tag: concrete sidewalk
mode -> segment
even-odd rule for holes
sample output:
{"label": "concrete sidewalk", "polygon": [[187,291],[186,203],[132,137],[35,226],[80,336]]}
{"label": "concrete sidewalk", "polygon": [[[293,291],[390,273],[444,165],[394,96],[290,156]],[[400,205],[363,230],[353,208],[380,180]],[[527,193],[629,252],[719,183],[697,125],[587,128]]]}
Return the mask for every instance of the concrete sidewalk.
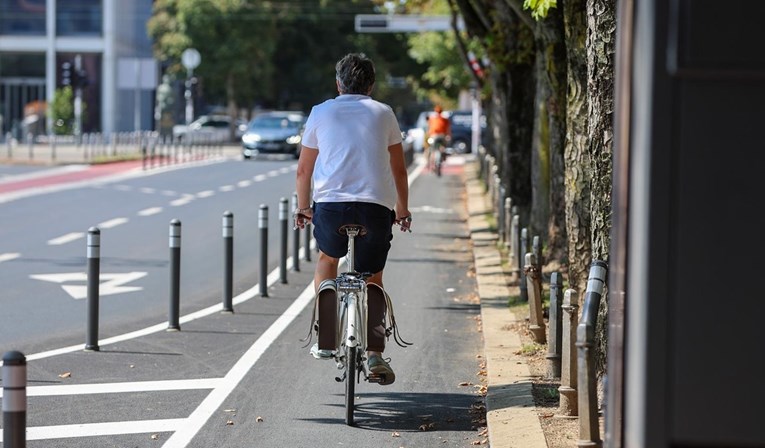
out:
{"label": "concrete sidewalk", "polygon": [[478,176],[478,161],[472,160],[465,165],[465,175],[468,216],[468,225],[473,245],[478,293],[480,297],[488,387],[486,398],[487,418],[490,447],[495,448],[547,448],[547,444],[533,400],[531,374],[526,360],[519,353],[522,347],[520,337],[511,328],[512,324],[525,321],[524,317],[513,314],[508,307],[509,291],[507,273],[503,270],[502,261],[497,245],[498,236],[489,226],[486,217],[491,211],[490,203]]}

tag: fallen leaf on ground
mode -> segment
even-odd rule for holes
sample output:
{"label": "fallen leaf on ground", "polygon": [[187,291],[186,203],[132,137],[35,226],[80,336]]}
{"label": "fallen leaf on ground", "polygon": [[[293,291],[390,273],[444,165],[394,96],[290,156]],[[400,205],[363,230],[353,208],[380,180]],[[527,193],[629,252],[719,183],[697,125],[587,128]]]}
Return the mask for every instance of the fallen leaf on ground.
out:
{"label": "fallen leaf on ground", "polygon": [[59,378],[67,378],[71,377],[71,372],[65,372],[58,375]]}
{"label": "fallen leaf on ground", "polygon": [[392,435],[392,437],[400,437],[400,433],[396,432],[394,432],[390,435]]}
{"label": "fallen leaf on ground", "polygon": [[433,424],[431,421],[431,423],[420,425],[419,428],[422,431],[427,431],[434,430],[436,426],[434,422]]}
{"label": "fallen leaf on ground", "polygon": [[150,436],[151,440],[157,440],[159,439],[159,435],[157,434],[153,434]]}
{"label": "fallen leaf on ground", "polygon": [[261,416],[257,416],[256,418],[256,422],[262,422],[264,421],[262,417]]}
{"label": "fallen leaf on ground", "polygon": [[226,423],[227,426],[231,426],[235,424],[234,423],[232,420],[227,420]]}
{"label": "fallen leaf on ground", "polygon": [[469,386],[473,384],[472,382],[462,382],[458,384],[460,385],[458,386]]}

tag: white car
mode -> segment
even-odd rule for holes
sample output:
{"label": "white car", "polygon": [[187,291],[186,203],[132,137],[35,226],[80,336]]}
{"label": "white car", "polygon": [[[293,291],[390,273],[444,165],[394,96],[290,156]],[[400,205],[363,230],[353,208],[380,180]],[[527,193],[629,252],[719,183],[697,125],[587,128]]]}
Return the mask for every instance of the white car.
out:
{"label": "white car", "polygon": [[[229,127],[231,120],[229,116],[225,115],[203,115],[188,125],[175,125],[173,128],[173,136],[179,139],[183,139],[188,135],[192,136],[196,135],[212,137],[216,141],[230,141]],[[235,139],[240,139],[247,127],[245,120],[237,119],[237,125],[235,129]]]}

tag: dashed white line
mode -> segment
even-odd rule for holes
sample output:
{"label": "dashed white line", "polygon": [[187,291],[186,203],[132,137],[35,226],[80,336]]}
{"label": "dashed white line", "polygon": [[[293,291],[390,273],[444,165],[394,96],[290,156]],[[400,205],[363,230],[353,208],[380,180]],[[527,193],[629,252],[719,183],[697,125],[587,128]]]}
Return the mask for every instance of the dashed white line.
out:
{"label": "dashed white line", "polygon": [[290,167],[282,167],[279,171],[280,173],[285,174],[289,172],[290,171]]}
{"label": "dashed white line", "polygon": [[132,186],[126,185],[117,185],[113,188],[116,190],[121,191],[130,191],[133,189]]}
{"label": "dashed white line", "polygon": [[22,254],[18,253],[2,253],[4,254],[0,254],[0,262],[3,262],[12,260],[18,258]]}
{"label": "dashed white line", "polygon": [[197,198],[205,198],[213,196],[216,193],[212,190],[207,190],[199,192],[196,195]]}
{"label": "dashed white line", "polygon": [[68,234],[52,239],[47,242],[48,245],[62,245],[76,240],[84,237],[86,233],[80,232],[73,232]]}
{"label": "dashed white line", "polygon": [[101,223],[96,226],[100,228],[101,229],[107,229],[115,227],[125,223],[129,221],[127,220],[129,219],[122,217],[118,218],[115,218]]}
{"label": "dashed white line", "polygon": [[157,191],[153,188],[148,187],[144,187],[139,190],[143,193],[150,194],[156,193],[155,192]]}
{"label": "dashed white line", "polygon": [[219,191],[224,192],[229,192],[234,190],[236,188],[232,185],[226,185],[219,187]]}
{"label": "dashed white line", "polygon": [[165,190],[161,192],[163,193],[162,194],[166,196],[177,196],[177,192],[170,190]]}
{"label": "dashed white line", "polygon": [[162,212],[162,207],[151,207],[153,208],[149,208],[139,211],[138,214],[140,216],[149,216],[157,214]]}
{"label": "dashed white line", "polygon": [[175,200],[170,202],[171,207],[172,206],[180,206],[185,205],[189,203],[194,199],[193,195],[184,194],[181,198]]}
{"label": "dashed white line", "polygon": [[259,182],[263,181],[267,179],[267,176],[263,174],[261,174],[253,177],[253,179],[255,182]]}
{"label": "dashed white line", "polygon": [[241,188],[245,188],[251,185],[251,181],[247,180],[244,180],[237,183],[237,186]]}
{"label": "dashed white line", "polygon": [[279,175],[279,174],[278,170],[271,170],[273,171],[269,171],[267,174],[268,177],[275,177]]}

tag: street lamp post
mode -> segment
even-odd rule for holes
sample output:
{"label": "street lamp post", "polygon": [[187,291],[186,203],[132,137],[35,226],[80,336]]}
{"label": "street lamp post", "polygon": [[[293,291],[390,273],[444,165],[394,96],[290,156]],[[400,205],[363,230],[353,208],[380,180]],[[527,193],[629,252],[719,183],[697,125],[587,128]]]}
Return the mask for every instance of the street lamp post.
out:
{"label": "street lamp post", "polygon": [[186,125],[189,125],[193,119],[194,114],[191,87],[192,87],[193,71],[201,62],[201,55],[195,48],[189,48],[184,50],[181,57],[183,66],[187,69],[187,78],[185,84],[185,91],[184,96],[186,101],[185,116],[185,121]]}

